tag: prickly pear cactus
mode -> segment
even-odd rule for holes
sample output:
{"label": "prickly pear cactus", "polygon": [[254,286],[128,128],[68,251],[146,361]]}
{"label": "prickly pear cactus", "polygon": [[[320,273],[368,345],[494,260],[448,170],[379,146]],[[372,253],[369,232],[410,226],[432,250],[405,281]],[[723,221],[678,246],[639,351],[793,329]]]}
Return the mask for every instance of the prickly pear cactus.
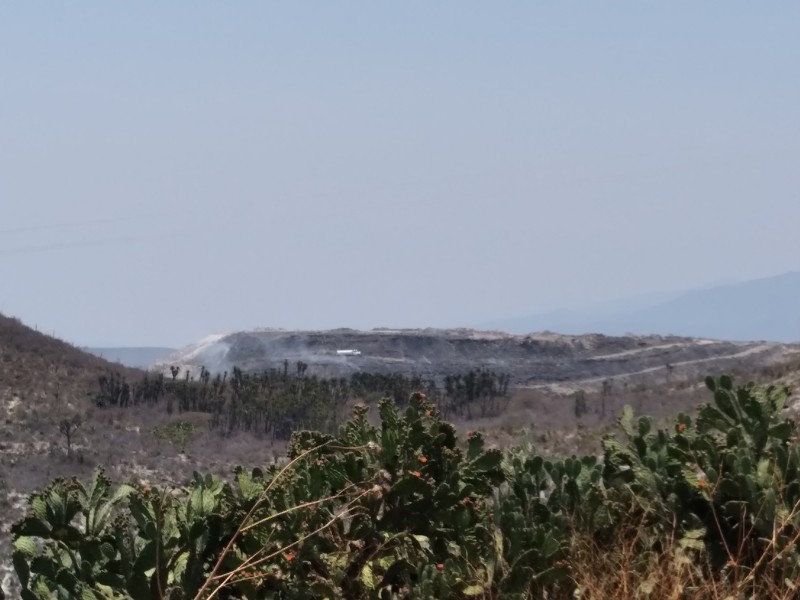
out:
{"label": "prickly pear cactus", "polygon": [[423,393],[413,394],[402,410],[389,400],[379,404],[380,424],[371,425],[366,407],[358,407],[336,436],[306,430],[292,435],[285,466],[236,470],[229,482],[195,472],[188,484],[175,490],[112,485],[100,470],[86,487],[76,480],[58,480],[30,498],[27,515],[13,526],[15,567],[24,600],[111,599],[335,599],[488,598],[519,599],[568,596],[576,592],[570,562],[574,535],[588,536],[601,551],[614,552],[614,532],[635,521],[635,552],[644,565],[673,538],[684,557],[693,556],[706,577],[726,577],[731,546],[740,550],[738,569],[756,569],[765,555],[783,582],[800,578],[800,512],[800,448],[794,439],[794,425],[780,416],[788,391],[782,388],[736,387],[724,377],[706,380],[714,402],[702,407],[695,419],[680,414],[672,428],[656,431],[648,417],[636,418],[627,406],[619,420],[621,435],[604,438],[601,456],[543,458],[530,446],[502,452],[488,448],[481,433],[470,432],[462,442]]}

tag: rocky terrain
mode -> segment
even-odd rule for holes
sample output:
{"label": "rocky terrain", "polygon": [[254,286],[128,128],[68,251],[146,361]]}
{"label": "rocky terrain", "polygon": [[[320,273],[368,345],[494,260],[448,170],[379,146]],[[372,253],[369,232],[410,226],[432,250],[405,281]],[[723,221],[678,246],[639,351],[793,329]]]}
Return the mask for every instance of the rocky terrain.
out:
{"label": "rocky terrain", "polygon": [[[518,335],[491,331],[418,329],[411,330],[379,329],[364,331],[345,329],[322,331],[290,331],[266,329],[210,336],[159,361],[155,366],[167,373],[175,365],[183,372],[198,373],[202,366],[214,373],[229,370],[235,366],[249,371],[282,368],[284,361],[307,363],[312,372],[327,376],[339,376],[361,371],[435,377],[464,372],[477,366],[511,374],[516,387],[532,387],[562,383],[574,383],[651,374],[668,374],[670,378],[690,378],[714,371],[732,370],[745,365],[751,368],[781,363],[800,352],[800,346],[765,342],[733,342],[670,336],[619,336],[591,335],[571,336],[548,333]],[[360,355],[336,355],[342,349],[357,349]]]}

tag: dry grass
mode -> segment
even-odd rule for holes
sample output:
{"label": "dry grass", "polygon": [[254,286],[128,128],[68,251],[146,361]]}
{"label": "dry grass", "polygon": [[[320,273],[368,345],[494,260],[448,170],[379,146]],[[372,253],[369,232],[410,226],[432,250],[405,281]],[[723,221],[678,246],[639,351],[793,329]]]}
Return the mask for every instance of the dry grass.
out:
{"label": "dry grass", "polygon": [[[600,545],[589,535],[577,533],[573,536],[569,562],[576,591],[571,597],[589,600],[640,600],[644,598],[655,600],[724,600],[755,599],[788,600],[800,598],[800,582],[788,581],[783,570],[788,549],[797,546],[798,539],[794,538],[787,544],[780,545],[777,540],[798,516],[798,506],[775,524],[772,539],[755,559],[749,556],[745,538],[737,547],[727,548],[728,562],[721,568],[715,569],[703,548],[700,540],[678,539],[674,532],[665,535],[656,544],[648,543],[641,524],[629,523],[619,528],[609,542]],[[746,538],[754,532],[744,532]]]}

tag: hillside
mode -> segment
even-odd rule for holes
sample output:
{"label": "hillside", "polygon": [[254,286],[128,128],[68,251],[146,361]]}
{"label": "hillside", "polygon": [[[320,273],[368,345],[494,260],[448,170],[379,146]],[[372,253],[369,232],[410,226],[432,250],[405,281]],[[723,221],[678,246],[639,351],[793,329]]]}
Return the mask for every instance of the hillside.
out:
{"label": "hillside", "polygon": [[550,313],[492,321],[489,326],[514,333],[548,330],[577,334],[593,332],[614,335],[654,333],[665,335],[679,335],[730,340],[766,340],[782,342],[800,342],[800,312],[797,308],[797,300],[800,296],[800,272],[790,272],[782,275],[687,292],[663,299],[637,302],[631,300],[627,308],[592,307],[574,311],[555,311]]}
{"label": "hillside", "polygon": [[16,319],[0,314],[0,402],[4,403],[7,411],[9,402],[30,405],[35,401],[39,407],[58,397],[67,402],[83,401],[96,383],[97,377],[111,371],[134,375],[136,371],[124,368],[83,351],[65,342],[31,329]]}
{"label": "hillside", "polygon": [[[90,415],[91,399],[95,392],[98,378],[113,372],[134,379],[142,373],[115,365],[78,349],[67,343],[29,328],[17,319],[0,314],[0,505],[4,514],[0,521],[0,556],[5,557],[8,528],[12,519],[17,518],[26,494],[56,475],[83,474],[102,456],[114,456],[107,451],[113,443],[113,433],[99,426]],[[75,435],[75,447],[81,451],[81,464],[67,460],[63,453],[59,430],[59,421],[81,414],[85,421],[84,431]],[[105,434],[106,444],[96,443],[97,452],[88,451],[87,440]],[[0,569],[0,581],[4,574]]]}
{"label": "hillside", "polygon": [[[284,359],[293,365],[300,360],[319,375],[344,376],[357,372],[398,373],[408,376],[436,377],[463,372],[475,367],[488,368],[510,374],[517,388],[638,375],[663,375],[669,368],[671,376],[698,377],[705,372],[734,369],[742,365],[765,366],[779,362],[796,348],[776,343],[734,342],[666,336],[620,336],[588,335],[574,336],[545,333],[522,335],[461,329],[449,330],[422,329],[416,330],[379,329],[368,331],[345,329],[322,331],[290,331],[266,329],[211,336],[177,352],[158,363],[157,367],[167,372],[173,365],[196,374],[204,367],[214,373],[230,370],[234,365],[248,371],[283,368]],[[337,349],[357,349],[362,354],[355,356],[338,356]]]}
{"label": "hillside", "polygon": [[[152,431],[171,419],[170,415],[144,407],[126,411],[99,408],[96,401],[101,377],[133,388],[143,380],[146,372],[111,363],[57,339],[34,330],[16,319],[0,315],[0,505],[13,500],[53,476],[86,473],[99,464],[108,466],[111,472],[123,477],[143,472],[154,478],[169,478],[183,470],[183,465],[170,443],[153,439]],[[239,446],[231,442],[228,455],[221,459],[222,468],[241,458]],[[64,420],[74,420],[68,449],[66,435],[61,429]],[[262,459],[270,450],[267,444],[263,449],[250,450]]]}

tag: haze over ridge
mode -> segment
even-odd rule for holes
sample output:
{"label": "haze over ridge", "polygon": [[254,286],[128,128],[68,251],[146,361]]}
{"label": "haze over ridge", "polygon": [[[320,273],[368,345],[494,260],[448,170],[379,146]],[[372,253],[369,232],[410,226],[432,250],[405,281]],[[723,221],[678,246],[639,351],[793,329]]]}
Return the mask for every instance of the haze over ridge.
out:
{"label": "haze over ridge", "polygon": [[800,221],[800,79],[791,76],[800,60],[797,4],[755,5],[734,0],[721,11],[710,5],[507,5],[501,8],[470,2],[396,6],[341,3],[320,6],[151,2],[123,8],[98,2],[40,7],[26,2],[0,6],[0,69],[5,76],[0,102],[0,203],[0,310],[82,346],[179,346],[214,332],[269,326],[292,328],[456,326],[666,290],[689,290],[717,281],[741,281],[798,270],[800,250],[795,224]]}
{"label": "haze over ridge", "polygon": [[652,333],[666,335],[680,335],[727,340],[765,340],[781,342],[800,342],[800,312],[796,306],[800,297],[800,272],[789,272],[781,275],[738,283],[693,290],[667,297],[660,301],[643,302],[637,307],[634,298],[626,309],[622,302],[617,309],[590,306],[577,310],[565,310],[486,322],[483,327],[500,329],[516,333],[547,330],[577,334],[595,332],[613,335]]}

